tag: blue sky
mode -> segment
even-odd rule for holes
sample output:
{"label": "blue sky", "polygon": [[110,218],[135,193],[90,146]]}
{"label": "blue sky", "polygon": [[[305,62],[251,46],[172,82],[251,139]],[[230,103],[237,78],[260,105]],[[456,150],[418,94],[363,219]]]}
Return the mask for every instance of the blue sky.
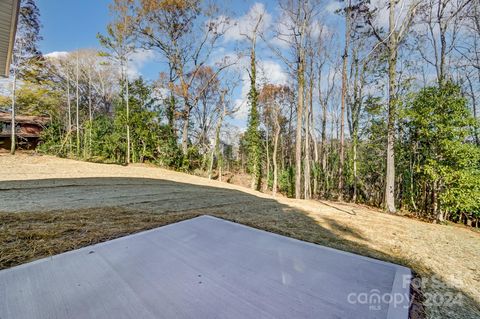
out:
{"label": "blue sky", "polygon": [[[39,44],[43,54],[59,51],[71,51],[83,48],[100,48],[96,36],[98,32],[103,33],[107,24],[109,23],[109,5],[112,0],[37,0],[41,15],[43,41]],[[233,16],[244,14],[255,1],[237,0],[222,1],[222,7],[228,8],[228,13]],[[153,79],[157,77],[159,71],[162,67],[158,61],[153,60],[143,64],[139,71],[145,77],[149,79]],[[274,11],[274,1],[264,1],[267,11]]]}
{"label": "blue sky", "polygon": [[44,39],[41,43],[40,47],[44,53],[55,51],[71,51],[78,48],[93,47],[98,47],[98,42],[96,39],[97,32],[104,30],[109,18],[108,7],[110,0],[37,0],[41,15],[41,21],[43,26],[42,33]]}
{"label": "blue sky", "polygon": [[[77,49],[90,48],[101,48],[96,37],[98,32],[103,33],[110,19],[109,10],[110,0],[37,0],[41,15],[43,41],[39,45],[44,54],[55,52],[73,51]],[[271,28],[278,12],[278,5],[276,0],[257,1],[245,0],[218,0],[220,9],[227,15],[236,20],[241,26],[245,19],[246,15],[253,6],[261,3],[269,16]],[[272,83],[285,83],[289,81],[285,68],[265,45],[259,44],[259,60],[265,71],[266,75]],[[140,54],[133,60],[134,71],[148,80],[153,80],[157,78],[160,71],[165,67],[159,57],[150,52],[150,54]],[[243,127],[247,114],[244,103],[249,86],[246,72],[243,77],[245,83],[235,90],[235,102],[244,109],[236,114],[233,124]],[[236,42],[242,38],[232,33],[222,41],[218,55],[232,52]],[[332,8],[328,6],[339,2],[336,0],[326,0],[324,12],[331,17]]]}
{"label": "blue sky", "polygon": [[[71,51],[82,48],[98,48],[100,47],[96,38],[97,32],[104,32],[106,26],[109,22],[109,5],[112,0],[37,0],[41,15],[43,41],[39,45],[44,54],[57,51]],[[224,0],[219,2],[222,10],[226,10],[227,14],[234,18],[245,14],[254,3],[259,2],[264,4],[267,12],[274,16],[277,11],[277,0],[258,1],[240,0]],[[159,68],[154,67],[157,61],[153,61],[143,66],[141,73],[148,78],[156,78]]]}

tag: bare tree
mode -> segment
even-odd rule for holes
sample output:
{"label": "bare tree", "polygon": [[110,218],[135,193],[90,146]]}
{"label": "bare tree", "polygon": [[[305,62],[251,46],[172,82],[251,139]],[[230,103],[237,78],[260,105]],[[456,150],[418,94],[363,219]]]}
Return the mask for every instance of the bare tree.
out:
{"label": "bare tree", "polygon": [[340,144],[339,165],[339,169],[338,173],[339,177],[338,182],[338,200],[343,200],[344,179],[343,172],[344,162],[345,158],[344,151],[344,135],[345,109],[347,90],[347,75],[348,57],[350,40],[351,24],[352,1],[348,0],[348,2],[344,10],[345,18],[345,40],[344,49],[342,57],[342,80],[341,103],[341,111],[340,134]]}
{"label": "bare tree", "polygon": [[458,55],[455,56],[455,66],[457,69],[460,81],[464,83],[465,91],[470,99],[473,114],[476,121],[472,127],[477,145],[480,145],[480,133],[478,132],[479,124],[479,119],[478,102],[480,98],[480,1],[472,1],[472,3],[463,10],[460,21],[463,23],[460,30],[462,36],[458,37],[454,49]]}
{"label": "bare tree", "polygon": [[212,176],[215,156],[216,155],[219,169],[218,178],[221,182],[222,178],[221,166],[220,141],[220,133],[223,123],[224,118],[227,114],[227,109],[225,101],[225,97],[226,91],[222,90],[220,94],[220,99],[217,106],[217,111],[220,115],[216,127],[214,140],[214,144],[210,153],[211,154],[208,172],[208,178],[212,180]]}
{"label": "bare tree", "polygon": [[236,62],[226,58],[215,64],[214,72],[201,91],[192,92],[193,84],[203,66],[207,64],[218,40],[226,30],[225,21],[212,19],[213,7],[203,8],[200,0],[158,2],[154,0],[141,0],[136,8],[136,24],[135,29],[145,48],[158,50],[167,61],[179,83],[177,87],[183,100],[184,107],[181,113],[183,123],[181,140],[183,153],[187,155],[191,111],[197,104],[202,95],[202,91],[207,89],[210,83],[222,71]]}
{"label": "bare tree", "polygon": [[420,0],[414,0],[409,2],[405,11],[405,1],[402,2],[400,8],[397,0],[389,0],[388,7],[389,19],[387,35],[382,35],[380,26],[374,24],[374,19],[371,13],[367,19],[367,22],[378,41],[374,48],[381,46],[387,51],[388,57],[388,104],[387,127],[387,147],[386,162],[385,187],[385,197],[384,202],[386,210],[391,213],[396,213],[395,198],[395,152],[394,148],[395,138],[395,128],[397,101],[396,87],[397,79],[397,66],[398,52],[401,44],[408,32],[421,2]]}
{"label": "bare tree", "polygon": [[[200,90],[201,94],[199,102],[192,112],[195,128],[196,142],[205,154],[209,148],[209,139],[210,133],[214,125],[217,121],[218,117],[220,117],[222,112],[219,112],[218,105],[218,97],[220,89],[220,79],[218,78],[211,80],[212,75],[214,71],[211,67],[205,66],[200,70],[196,79],[193,84],[195,91]],[[206,82],[210,82],[206,90],[205,88]]]}
{"label": "bare tree", "polygon": [[303,161],[304,169],[304,199],[310,199],[312,195],[311,186],[311,144],[310,139],[311,135],[310,132],[312,128],[311,124],[311,120],[313,117],[313,89],[315,80],[314,67],[313,69],[314,61],[314,54],[313,49],[312,38],[310,34],[309,36],[307,53],[306,74],[308,80],[305,94],[306,98],[305,109],[305,144],[304,163]]}
{"label": "bare tree", "polygon": [[124,99],[126,107],[126,127],[127,149],[126,163],[130,163],[131,158],[130,153],[131,149],[130,132],[130,123],[129,118],[130,114],[129,107],[129,93],[128,64],[129,58],[136,49],[136,38],[133,32],[134,21],[133,10],[134,0],[114,0],[113,4],[110,6],[110,10],[114,17],[113,21],[107,26],[107,36],[99,34],[97,36],[101,45],[109,51],[103,54],[108,56],[118,63],[120,67],[122,85],[124,86]]}
{"label": "bare tree", "polygon": [[[274,197],[278,191],[279,153],[279,142],[283,128],[288,119],[288,111],[293,101],[293,92],[289,86],[283,85],[265,84],[260,91],[259,100],[263,107],[265,121],[271,122],[273,125],[273,151],[272,155],[273,175],[272,193]],[[288,129],[286,133],[288,134]]]}
{"label": "bare tree", "polygon": [[291,49],[291,53],[290,58],[286,57],[278,48],[272,47],[273,51],[284,61],[292,74],[295,74],[297,85],[297,97],[295,147],[295,197],[298,199],[302,198],[302,160],[304,117],[306,86],[305,74],[307,66],[307,53],[310,30],[314,27],[313,20],[317,13],[318,6],[316,1],[286,0],[280,2],[281,13],[279,19],[278,28],[275,32],[276,39],[288,45]]}
{"label": "bare tree", "polygon": [[426,32],[420,33],[419,39],[425,39],[418,44],[418,49],[423,59],[435,68],[437,78],[437,82],[440,86],[446,77],[448,64],[447,58],[454,49],[460,30],[461,25],[460,20],[466,17],[462,12],[468,9],[473,0],[427,0],[420,11],[420,22],[425,26]]}
{"label": "bare tree", "polygon": [[80,103],[79,86],[79,54],[77,51],[76,56],[76,65],[75,69],[76,89],[76,119],[76,152],[77,156],[79,155],[80,147],[80,128],[79,117],[80,119],[79,110]]}
{"label": "bare tree", "polygon": [[330,39],[320,39],[317,51],[317,59],[318,89],[319,102],[321,109],[321,121],[320,134],[321,138],[320,159],[320,163],[321,173],[324,179],[322,182],[322,189],[323,195],[326,195],[327,189],[327,182],[326,178],[327,170],[328,145],[327,136],[327,124],[328,118],[332,116],[329,110],[329,105],[332,104],[334,94],[336,93],[336,80],[338,73],[339,61],[333,60],[337,57],[330,57],[327,49],[326,51],[327,46],[331,45]]}

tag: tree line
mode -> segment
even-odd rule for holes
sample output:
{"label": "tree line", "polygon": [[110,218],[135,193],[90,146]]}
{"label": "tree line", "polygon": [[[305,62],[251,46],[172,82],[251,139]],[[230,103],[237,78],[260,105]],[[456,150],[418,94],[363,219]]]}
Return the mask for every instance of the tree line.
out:
{"label": "tree line", "polygon": [[[215,4],[197,0],[114,0],[111,6],[111,23],[97,36],[102,50],[83,50],[46,57],[33,50],[18,68],[22,84],[13,94],[19,112],[50,115],[52,123],[44,132],[42,150],[57,155],[121,163],[150,162],[219,179],[241,172],[249,174],[251,188],[302,199],[334,199],[383,207],[387,212],[410,211],[423,218],[441,222],[448,220],[478,227],[480,212],[480,142],[477,104],[480,92],[480,2],[475,0],[382,1],[373,6],[370,1],[354,0],[339,1],[335,11],[338,30],[332,28],[321,1],[279,0],[277,16],[273,17],[258,3],[249,10],[241,27]],[[161,61],[163,70],[155,81],[146,81],[134,74],[133,57],[139,54],[153,54]],[[266,54],[281,65],[288,78],[284,83],[273,83],[261,69]],[[226,54],[218,50],[233,27],[239,30],[235,49]],[[230,123],[242,107],[249,109],[245,131],[238,130]],[[242,85],[248,88],[244,104],[235,103],[237,88]],[[32,35],[38,37],[38,28],[27,27]],[[23,5],[34,5],[33,1],[22,1]],[[38,13],[30,18],[38,21]]]}

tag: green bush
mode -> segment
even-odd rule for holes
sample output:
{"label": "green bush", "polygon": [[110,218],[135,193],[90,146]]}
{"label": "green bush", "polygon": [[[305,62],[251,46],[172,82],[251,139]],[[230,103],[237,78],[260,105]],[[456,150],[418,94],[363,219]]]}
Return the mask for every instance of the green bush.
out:
{"label": "green bush", "polygon": [[279,188],[280,192],[291,198],[295,196],[295,173],[294,166],[290,166],[285,169],[280,171],[279,178]]}

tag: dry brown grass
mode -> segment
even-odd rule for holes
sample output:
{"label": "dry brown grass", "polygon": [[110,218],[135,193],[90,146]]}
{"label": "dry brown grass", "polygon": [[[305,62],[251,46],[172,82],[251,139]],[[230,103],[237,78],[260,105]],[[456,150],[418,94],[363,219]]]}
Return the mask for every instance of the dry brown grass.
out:
{"label": "dry brown grass", "polygon": [[[156,213],[140,211],[119,207],[101,208],[30,213],[0,213],[0,269],[11,267],[35,260],[141,231],[150,229],[198,216],[202,212],[182,211],[184,212]],[[338,235],[334,232],[321,228],[306,215],[288,209],[272,213],[244,213],[240,214],[222,211],[211,211],[210,215],[295,238],[346,250],[389,261],[408,265],[408,263],[397,256],[391,256],[369,249],[362,245]],[[414,290],[414,305],[411,310],[411,319],[425,318],[426,314],[421,303],[423,296],[420,291]],[[453,317],[449,315],[444,317],[461,318],[474,318],[477,311],[475,303],[467,300],[462,309]],[[339,229],[344,232],[349,232],[351,236],[361,236],[360,234],[350,233],[347,227],[333,224],[333,228]],[[424,276],[430,274],[421,269]],[[429,318],[440,318],[437,314]]]}
{"label": "dry brown grass", "polygon": [[[0,213],[0,269],[8,268],[42,258],[142,231],[162,226],[201,215],[204,211],[189,211],[158,213],[147,212],[121,207],[107,207],[103,208],[93,208],[44,212],[6,213]],[[220,211],[209,211],[209,215],[287,236],[333,247],[348,248],[349,251],[359,251],[361,246],[352,246],[349,241],[330,232],[320,232],[310,218],[293,210],[289,211],[283,210],[276,213],[239,213]]]}
{"label": "dry brown grass", "polygon": [[[427,284],[423,292],[431,295],[462,294],[462,305],[426,305],[427,318],[480,318],[480,234],[465,228],[448,225],[436,225],[405,217],[388,215],[364,206],[327,202],[290,200],[285,198],[276,198],[236,186],[165,170],[137,165],[126,167],[79,162],[49,157],[0,157],[0,165],[4,170],[0,176],[0,202],[0,210],[8,211],[0,214],[0,269],[47,256],[203,214],[211,215],[307,241],[408,266],[424,278],[428,279],[434,276],[440,280],[440,285]],[[72,207],[72,210],[59,210],[58,207]]]}
{"label": "dry brown grass", "polygon": [[44,257],[50,256],[75,249],[145,230],[158,227],[185,219],[192,218],[199,215],[193,213],[181,214],[177,213],[163,214],[146,213],[116,208],[104,208],[100,209],[88,209],[73,211],[62,211],[31,213],[0,213],[0,269],[8,268]]}

